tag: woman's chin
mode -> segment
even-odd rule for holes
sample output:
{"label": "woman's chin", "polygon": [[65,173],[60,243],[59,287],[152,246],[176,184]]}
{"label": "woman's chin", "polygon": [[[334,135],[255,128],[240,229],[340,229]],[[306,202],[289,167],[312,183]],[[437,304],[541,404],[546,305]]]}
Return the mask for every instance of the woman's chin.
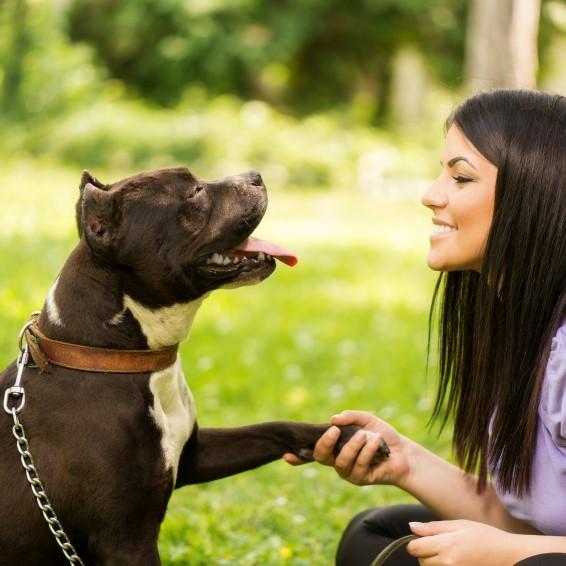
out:
{"label": "woman's chin", "polygon": [[435,253],[430,253],[427,257],[427,264],[430,269],[436,271],[450,271],[447,267],[446,262],[442,257],[437,257]]}
{"label": "woman's chin", "polygon": [[443,272],[466,271],[475,271],[480,272],[480,267],[475,262],[463,263],[465,262],[459,263],[449,262],[444,259],[436,257],[429,255],[427,258],[427,264],[430,269],[434,271]]}

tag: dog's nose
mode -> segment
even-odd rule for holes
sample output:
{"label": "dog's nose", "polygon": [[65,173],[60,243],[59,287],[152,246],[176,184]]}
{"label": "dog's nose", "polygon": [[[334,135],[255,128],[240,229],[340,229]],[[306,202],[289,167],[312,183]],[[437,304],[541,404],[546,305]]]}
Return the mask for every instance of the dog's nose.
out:
{"label": "dog's nose", "polygon": [[260,174],[256,171],[250,171],[247,175],[248,178],[250,183],[254,186],[263,187],[264,183],[262,178]]}

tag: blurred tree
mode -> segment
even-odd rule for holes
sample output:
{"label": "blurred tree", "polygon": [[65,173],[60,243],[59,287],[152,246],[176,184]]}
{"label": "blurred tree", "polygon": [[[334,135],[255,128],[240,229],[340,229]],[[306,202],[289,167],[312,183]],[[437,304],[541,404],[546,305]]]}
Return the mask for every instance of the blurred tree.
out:
{"label": "blurred tree", "polygon": [[393,71],[390,92],[391,103],[390,108],[390,121],[401,129],[419,124],[423,116],[423,112],[429,81],[421,52],[408,45],[398,50],[392,62]]}
{"label": "blurred tree", "polygon": [[66,3],[61,0],[0,0],[0,119],[16,122],[34,119],[35,123],[49,121],[91,100],[101,89],[101,70],[93,65],[91,54],[86,46],[75,46],[68,41],[63,28],[63,21],[66,16]]}
{"label": "blurred tree", "polygon": [[466,0],[329,0],[120,0],[73,0],[69,14],[69,34],[72,39],[91,43],[114,77],[161,105],[171,105],[180,100],[186,86],[201,84],[212,94],[233,93],[246,98],[259,98],[282,107],[311,111],[339,105],[360,103],[368,106],[367,114],[370,118],[384,114],[388,110],[393,61],[397,52],[407,44],[423,53],[428,68],[444,82],[459,83],[461,62],[463,58]]}
{"label": "blurred tree", "polygon": [[538,64],[537,45],[541,0],[473,0],[470,14],[467,40],[466,79],[468,90],[473,91],[488,87],[535,88]]}
{"label": "blurred tree", "polygon": [[[468,33],[467,77],[489,78],[491,85],[508,84],[508,75],[519,85],[533,84],[539,3],[550,6],[565,0],[306,0],[0,0],[0,118],[48,120],[85,106],[102,92],[122,93],[124,88],[159,106],[172,106],[197,91],[212,96],[227,93],[246,99],[260,99],[294,114],[346,108],[350,119],[374,123],[390,116],[396,124],[418,122],[427,86],[437,81],[454,90],[462,85],[465,42]],[[543,65],[546,47],[556,32],[543,10],[539,46]],[[522,79],[514,70],[526,71]],[[105,83],[106,76],[116,79]]]}
{"label": "blurred tree", "polygon": [[27,6],[25,0],[14,0],[11,6],[7,5],[7,17],[9,33],[5,44],[6,56],[3,75],[1,107],[3,113],[15,115],[19,114],[21,97],[21,90],[23,79],[24,58],[29,46],[29,37],[27,27]]}

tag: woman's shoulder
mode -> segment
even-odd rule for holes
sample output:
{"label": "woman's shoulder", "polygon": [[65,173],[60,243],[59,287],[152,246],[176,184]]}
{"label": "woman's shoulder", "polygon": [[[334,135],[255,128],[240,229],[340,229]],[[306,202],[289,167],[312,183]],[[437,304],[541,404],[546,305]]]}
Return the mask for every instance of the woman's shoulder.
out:
{"label": "woman's shoulder", "polygon": [[566,319],[559,328],[552,342],[541,393],[541,398],[539,410],[539,415],[543,423],[551,434],[554,441],[561,446],[566,446]]}

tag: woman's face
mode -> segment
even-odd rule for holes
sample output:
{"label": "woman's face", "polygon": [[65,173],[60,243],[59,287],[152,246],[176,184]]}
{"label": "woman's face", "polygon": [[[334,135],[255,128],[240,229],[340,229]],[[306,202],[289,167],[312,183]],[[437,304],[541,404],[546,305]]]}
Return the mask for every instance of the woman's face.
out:
{"label": "woman's face", "polygon": [[427,262],[431,269],[440,271],[481,270],[483,255],[490,227],[492,222],[497,168],[483,156],[467,139],[454,124],[447,133],[441,160],[442,171],[439,176],[424,194],[421,200],[424,205],[432,210],[434,228],[430,236],[430,247]]}

